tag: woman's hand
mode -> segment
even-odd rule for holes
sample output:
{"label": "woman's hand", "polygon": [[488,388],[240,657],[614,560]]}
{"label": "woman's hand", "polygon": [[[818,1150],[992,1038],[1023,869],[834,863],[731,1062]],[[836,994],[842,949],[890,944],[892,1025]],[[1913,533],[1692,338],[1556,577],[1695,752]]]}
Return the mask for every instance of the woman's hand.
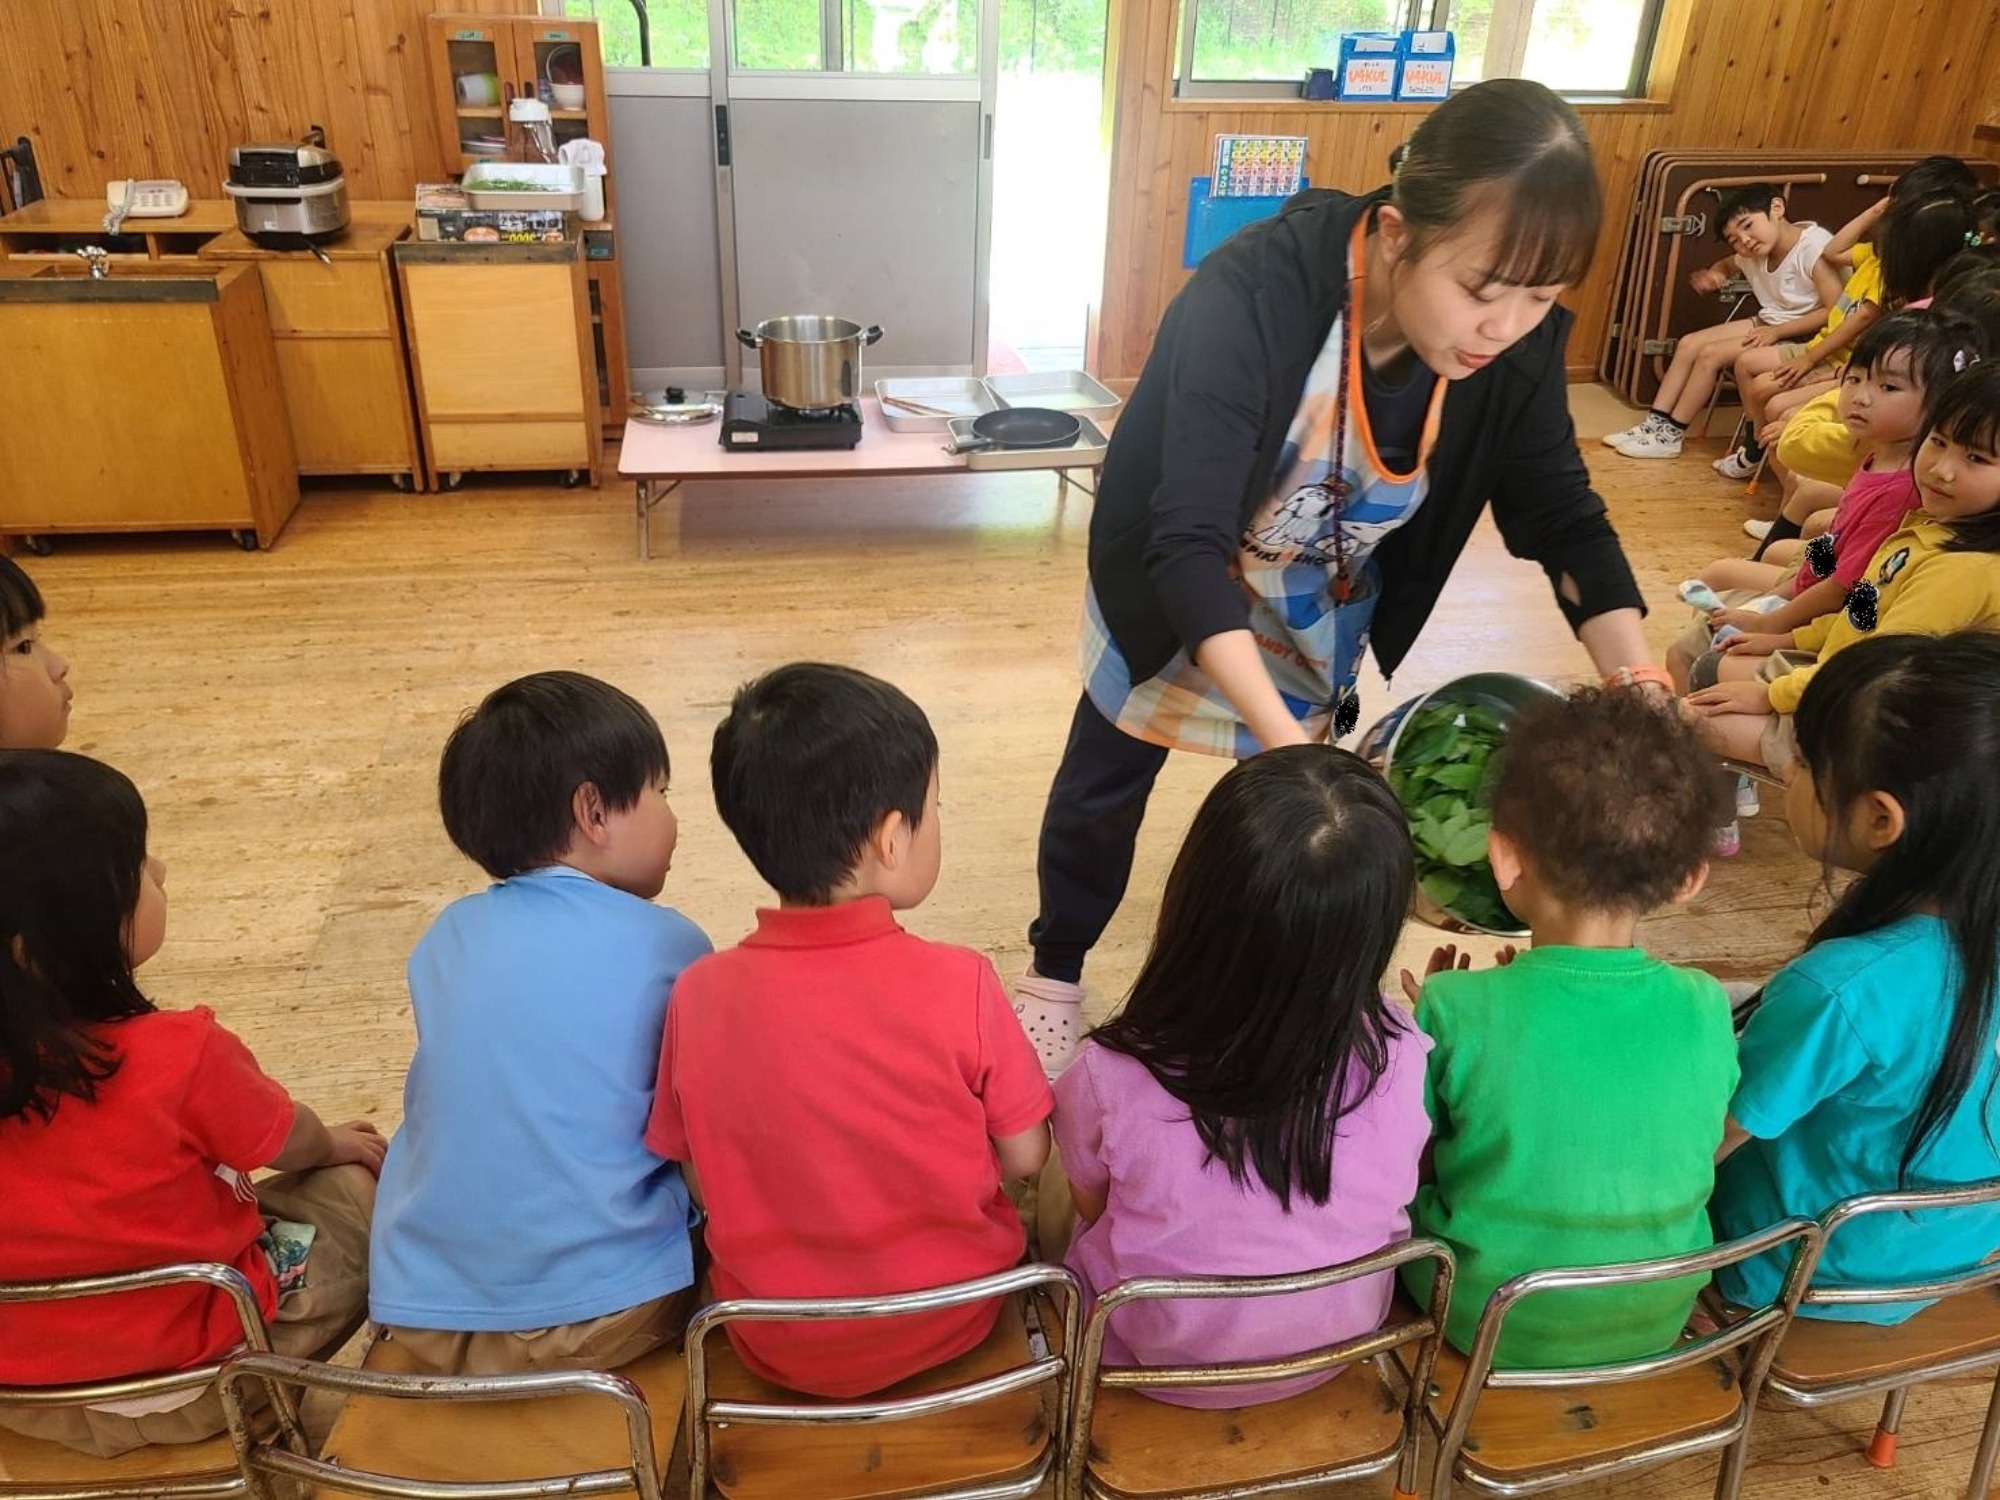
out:
{"label": "woman's hand", "polygon": [[352,1164],[363,1166],[374,1176],[379,1177],[389,1143],[373,1123],[364,1119],[328,1127],[327,1132],[331,1142],[331,1148],[325,1164],[330,1166]]}
{"label": "woman's hand", "polygon": [[1769,656],[1792,645],[1792,638],[1788,633],[1750,632],[1733,638],[1719,647],[1722,654],[1752,657]]}
{"label": "woman's hand", "polygon": [[1690,694],[1685,701],[1699,716],[1712,718],[1733,715],[1767,714],[1772,712],[1767,685],[1759,681],[1724,682]]}

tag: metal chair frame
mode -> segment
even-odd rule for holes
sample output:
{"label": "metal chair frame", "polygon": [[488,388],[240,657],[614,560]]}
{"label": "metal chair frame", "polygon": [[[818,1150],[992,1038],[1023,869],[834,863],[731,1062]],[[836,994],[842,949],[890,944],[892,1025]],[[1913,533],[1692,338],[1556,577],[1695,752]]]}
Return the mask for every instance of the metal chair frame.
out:
{"label": "metal chair frame", "polygon": [[[1295,1274],[1254,1277],[1137,1278],[1109,1289],[1096,1303],[1086,1326],[1076,1368],[1067,1465],[1067,1493],[1075,1500],[1094,1500],[1107,1494],[1090,1476],[1088,1463],[1095,1406],[1099,1387],[1140,1390],[1245,1385],[1327,1371],[1364,1360],[1379,1361],[1395,1349],[1417,1344],[1416,1363],[1402,1402],[1402,1441],[1382,1459],[1335,1464],[1292,1478],[1184,1492],[1185,1500],[1240,1500],[1244,1497],[1280,1494],[1398,1469],[1397,1495],[1415,1496],[1419,1471],[1422,1407],[1445,1324],[1456,1267],[1452,1251],[1439,1240],[1411,1239],[1344,1263]],[[1125,1305],[1147,1300],[1238,1300],[1321,1290],[1427,1259],[1436,1265],[1429,1305],[1422,1316],[1286,1358],[1189,1366],[1103,1366],[1103,1348],[1112,1316]]]}
{"label": "metal chair frame", "polygon": [[[1807,1284],[1800,1306],[1861,1306],[1913,1300],[1942,1300],[2000,1284],[2000,1261],[1989,1261],[1961,1274],[1931,1280],[1860,1287],[1814,1288],[1810,1283],[1834,1234],[1851,1221],[1874,1214],[1964,1208],[2000,1202],[2000,1178],[1955,1188],[1863,1194],[1841,1201],[1820,1218],[1820,1235],[1806,1259]],[[1983,1499],[1989,1489],[2000,1447],[2000,1349],[1945,1360],[1912,1372],[1861,1378],[1805,1389],[1783,1374],[1781,1344],[1766,1387],[1775,1398],[1789,1405],[1811,1408],[1888,1392],[1868,1460],[1879,1467],[1890,1467],[1905,1400],[1912,1386],[1993,1367],[1997,1373],[1982,1428],[1967,1493]]]}
{"label": "metal chair frame", "polygon": [[[662,1487],[654,1455],[652,1413],[640,1389],[627,1377],[602,1371],[536,1371],[483,1376],[444,1376],[401,1374],[338,1366],[263,1352],[237,1354],[223,1367],[220,1388],[246,1492],[257,1500],[278,1500],[289,1493],[270,1482],[274,1477],[398,1500],[551,1500],[556,1497],[635,1493],[643,1500],[662,1500]],[[625,1426],[629,1461],[623,1466],[529,1480],[463,1481],[426,1480],[350,1468],[313,1455],[302,1436],[256,1439],[249,1430],[243,1388],[256,1381],[278,1392],[289,1386],[360,1396],[422,1401],[517,1401],[581,1395],[602,1397],[620,1407]]]}
{"label": "metal chair frame", "polygon": [[[939,1414],[1044,1384],[1053,1385],[1055,1419],[1047,1452],[1031,1474],[1018,1480],[928,1492],[924,1500],[1016,1500],[1033,1494],[1053,1470],[1057,1476],[1057,1500],[1068,1500],[1060,1459],[1066,1453],[1073,1363],[1080,1323],[1081,1289],[1072,1274],[1058,1266],[1026,1265],[984,1278],[921,1291],[873,1297],[814,1299],[735,1299],[713,1303],[699,1310],[690,1322],[685,1342],[688,1371],[686,1407],[690,1459],[689,1500],[707,1500],[710,1464],[709,1423],[828,1426],[890,1423]],[[943,1309],[1049,1288],[1061,1294],[1061,1348],[1000,1374],[911,1397],[839,1402],[748,1402],[710,1399],[706,1341],[729,1323],[755,1321],[819,1321],[900,1316]]]}
{"label": "metal chair frame", "polygon": [[[226,1295],[242,1327],[245,1346],[254,1351],[269,1351],[269,1335],[253,1288],[237,1268],[215,1263],[182,1263],[117,1274],[41,1282],[0,1284],[0,1304],[52,1302],[189,1284],[205,1286]],[[0,1386],[0,1406],[31,1409],[63,1408],[198,1391],[220,1380],[227,1359],[167,1373],[46,1387]],[[243,1477],[237,1472],[210,1471],[182,1476],[165,1476],[136,1489],[130,1480],[95,1482],[52,1488],[0,1483],[0,1495],[12,1500],[121,1500],[125,1497],[219,1497],[245,1494]],[[268,1392],[281,1431],[300,1434],[297,1412],[282,1392]],[[79,1465],[94,1462],[86,1455],[78,1455]]]}
{"label": "metal chair frame", "polygon": [[[1751,1235],[1697,1253],[1598,1267],[1536,1270],[1511,1279],[1494,1291],[1480,1317],[1459,1392],[1441,1429],[1431,1488],[1431,1500],[1449,1500],[1455,1477],[1486,1493],[1513,1497],[1616,1476],[1717,1449],[1725,1450],[1715,1492],[1718,1500],[1734,1500],[1740,1489],[1757,1401],[1771,1363],[1807,1282],[1809,1249],[1818,1242],[1819,1225],[1803,1218],[1791,1218]],[[1736,1419],[1711,1431],[1637,1448],[1621,1455],[1542,1472],[1521,1480],[1504,1480],[1461,1462],[1463,1446],[1481,1395],[1487,1390],[1572,1389],[1630,1382],[1677,1373],[1741,1348],[1740,1401]],[[1738,1321],[1657,1354],[1602,1366],[1496,1371],[1491,1366],[1507,1314],[1528,1296],[1555,1289],[1624,1286],[1707,1274],[1797,1242],[1778,1299],[1742,1313]]]}

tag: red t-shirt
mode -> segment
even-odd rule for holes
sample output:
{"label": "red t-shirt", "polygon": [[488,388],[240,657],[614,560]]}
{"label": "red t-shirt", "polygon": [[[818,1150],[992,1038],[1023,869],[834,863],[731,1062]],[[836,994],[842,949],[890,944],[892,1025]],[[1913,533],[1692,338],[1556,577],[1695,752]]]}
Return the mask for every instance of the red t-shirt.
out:
{"label": "red t-shirt", "polygon": [[[1835,549],[1835,577],[1849,589],[1865,575],[1874,556],[1884,542],[1901,526],[1902,517],[1921,503],[1909,465],[1881,471],[1874,469],[1872,456],[1862,463],[1842,494],[1829,530]],[[1795,584],[1795,595],[1823,580],[1813,571],[1809,562],[1802,562]]]}
{"label": "red t-shirt", "polygon": [[[46,1123],[35,1117],[0,1120],[0,1203],[7,1206],[0,1241],[0,1281],[44,1280],[120,1272],[191,1261],[231,1264],[247,1276],[268,1317],[276,1311],[277,1286],[257,1240],[265,1225],[254,1200],[245,1201],[214,1171],[219,1164],[246,1173],[266,1165],[280,1152],[293,1124],[294,1106],[289,1094],[261,1071],[248,1049],[204,1008],[145,1014],[95,1028],[123,1060],[90,1104],[66,1095]],[[182,1368],[204,1362],[243,1342],[240,1321],[224,1295],[192,1285],[50,1304],[0,1304],[0,1383],[59,1384]]]}
{"label": "red t-shirt", "polygon": [[[884,898],[871,897],[823,908],[758,911],[758,927],[739,947],[701,959],[681,973],[672,994],[647,1145],[665,1158],[693,1162],[706,1204],[713,1290],[721,1298],[878,1295],[933,1287],[995,1273],[1018,1263],[1024,1246],[1020,1220],[1004,1192],[992,1140],[1025,1132],[1051,1115],[1053,1095],[990,962],[968,950],[921,940],[902,931]],[[999,1306],[990,1303],[859,1323],[732,1323],[727,1330],[747,1366],[787,1388],[836,1397],[872,1392],[966,1352],[990,1333]]]}

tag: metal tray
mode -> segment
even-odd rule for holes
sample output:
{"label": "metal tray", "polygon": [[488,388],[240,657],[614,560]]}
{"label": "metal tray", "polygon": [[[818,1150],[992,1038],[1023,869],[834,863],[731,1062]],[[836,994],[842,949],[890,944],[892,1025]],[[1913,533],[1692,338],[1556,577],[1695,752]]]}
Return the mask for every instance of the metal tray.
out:
{"label": "metal tray", "polygon": [[1003,407],[1033,406],[1071,412],[1081,417],[1102,418],[1114,415],[1123,403],[1118,396],[1083,370],[1069,371],[991,375],[985,377],[985,385]]}
{"label": "metal tray", "polygon": [[[1006,471],[1099,468],[1104,460],[1109,438],[1089,416],[1080,416],[1080,434],[1074,443],[1066,447],[1034,449],[990,448],[975,450],[964,455],[968,469]],[[947,428],[953,443],[973,438],[973,417],[950,418]]]}
{"label": "metal tray", "polygon": [[[475,210],[547,210],[573,212],[581,208],[585,191],[585,178],[582,168],[565,164],[500,162],[478,162],[468,169],[462,181],[468,205]],[[534,182],[543,185],[532,191],[513,187],[487,188],[484,184],[496,181],[504,183]]]}
{"label": "metal tray", "polygon": [[951,417],[974,417],[1000,408],[1002,403],[978,377],[935,377],[931,378],[891,378],[876,381],[874,387],[878,402],[887,397],[898,397],[944,410],[947,416],[929,417],[899,411],[885,404],[880,408],[885,424],[890,430],[903,433],[944,432]]}

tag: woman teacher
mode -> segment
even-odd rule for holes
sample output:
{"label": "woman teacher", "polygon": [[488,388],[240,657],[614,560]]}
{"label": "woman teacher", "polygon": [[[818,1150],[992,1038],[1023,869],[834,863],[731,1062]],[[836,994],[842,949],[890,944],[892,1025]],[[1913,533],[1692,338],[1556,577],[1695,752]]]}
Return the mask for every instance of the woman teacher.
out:
{"label": "woman teacher", "polygon": [[1598,237],[1603,199],[1576,113],[1540,84],[1510,79],[1480,83],[1439,106],[1413,134],[1390,186],[1364,196],[1309,190],[1209,255],[1170,306],[1106,457],[1091,523],[1082,653],[1085,682],[1040,829],[1032,966],[1015,987],[1015,1007],[1052,1076],[1068,1063],[1081,1031],[1082,965],[1123,898],[1149,791],[1171,749],[1231,756],[1348,733],[1357,721],[1356,672],[1365,648],[1390,675],[1410,650],[1487,503],[1511,552],[1543,565],[1562,613],[1606,678],[1670,685],[1643,641],[1641,594],[1574,441],[1563,361],[1571,319],[1556,298],[1585,274]]}

